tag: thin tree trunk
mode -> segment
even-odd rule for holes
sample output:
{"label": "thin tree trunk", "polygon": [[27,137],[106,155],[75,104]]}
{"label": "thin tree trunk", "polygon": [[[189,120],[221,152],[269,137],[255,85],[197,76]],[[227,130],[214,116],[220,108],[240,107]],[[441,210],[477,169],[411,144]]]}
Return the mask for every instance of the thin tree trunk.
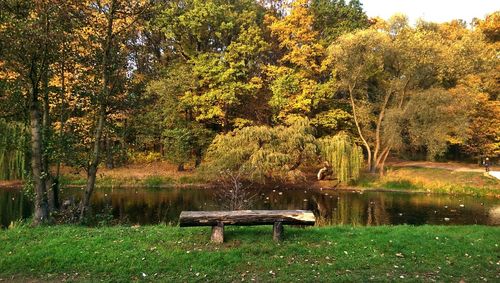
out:
{"label": "thin tree trunk", "polygon": [[109,69],[112,43],[114,17],[116,10],[117,1],[113,0],[110,7],[106,33],[106,38],[103,47],[102,72],[102,90],[98,101],[99,101],[100,106],[97,124],[94,137],[94,145],[92,159],[89,165],[87,173],[87,182],[85,192],[80,207],[80,221],[83,221],[90,208],[90,201],[95,185],[97,171],[100,160],[101,141],[106,117],[106,109],[108,96],[110,95],[110,90],[109,86],[111,73]]}
{"label": "thin tree trunk", "polygon": [[[66,91],[65,76],[65,65],[66,51],[64,41],[63,44],[62,56],[61,69],[61,81],[60,104],[60,115],[59,119],[60,125],[59,133],[58,142],[59,151],[61,151],[63,146],[64,128],[65,122],[64,118],[65,104],[65,95]],[[61,165],[62,161],[62,156],[61,152],[59,152],[57,160],[56,171],[56,181],[59,183]]]}
{"label": "thin tree trunk", "polygon": [[383,176],[384,174],[384,172],[385,162],[390,152],[390,146],[387,151],[383,154],[383,156],[380,167],[380,176]]}
{"label": "thin tree trunk", "polygon": [[390,88],[389,90],[386,94],[383,105],[382,106],[379,115],[376,126],[375,139],[375,151],[374,149],[372,168],[370,168],[370,172],[375,173],[378,166],[377,158],[378,160],[380,156],[378,156],[381,144],[381,139],[380,134],[382,126],[382,124],[385,113],[386,108],[391,95],[392,90]]}
{"label": "thin tree trunk", "polygon": [[90,201],[95,185],[97,170],[99,164],[100,158],[100,150],[102,134],[104,126],[105,118],[105,109],[104,104],[99,112],[99,115],[97,127],[95,133],[95,137],[93,153],[92,160],[88,168],[87,175],[87,182],[85,192],[80,207],[80,221],[83,221],[87,213],[90,209]]}
{"label": "thin tree trunk", "polygon": [[377,159],[374,159],[374,166],[378,168],[381,163],[382,160],[386,152],[390,150],[391,146],[386,146],[382,151],[380,155],[379,155]]}
{"label": "thin tree trunk", "polygon": [[114,168],[113,155],[111,141],[109,137],[109,134],[107,134],[105,138],[106,159],[106,166],[108,169],[112,169]]}
{"label": "thin tree trunk", "polygon": [[367,163],[368,170],[371,170],[371,162],[372,160],[371,149],[369,145],[363,135],[358,121],[356,108],[355,105],[353,96],[353,92],[355,85],[349,85],[349,93],[353,115],[356,127],[359,135],[367,151],[368,159],[367,157],[368,165]]}

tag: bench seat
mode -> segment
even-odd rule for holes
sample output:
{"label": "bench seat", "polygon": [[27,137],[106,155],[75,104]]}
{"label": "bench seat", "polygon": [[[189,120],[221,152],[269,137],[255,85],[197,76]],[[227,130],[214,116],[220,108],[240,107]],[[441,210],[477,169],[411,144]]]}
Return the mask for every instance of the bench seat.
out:
{"label": "bench seat", "polygon": [[179,220],[180,227],[205,226],[212,226],[212,241],[219,243],[223,242],[223,233],[225,225],[273,225],[273,238],[277,241],[281,240],[283,231],[283,225],[315,225],[315,216],[311,211],[305,210],[240,210],[238,211],[182,211]]}

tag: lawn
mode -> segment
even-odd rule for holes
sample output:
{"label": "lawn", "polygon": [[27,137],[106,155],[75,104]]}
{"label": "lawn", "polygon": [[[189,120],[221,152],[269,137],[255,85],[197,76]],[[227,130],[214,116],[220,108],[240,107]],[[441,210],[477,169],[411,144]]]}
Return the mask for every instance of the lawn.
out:
{"label": "lawn", "polygon": [[181,228],[157,225],[159,226],[89,228],[78,226],[56,226],[36,228],[21,227],[0,231],[0,278],[5,281],[15,280],[84,281],[134,281],[197,282],[272,281],[277,282],[300,281],[304,282],[381,281],[447,281],[458,282],[463,279],[467,282],[500,281],[500,228],[480,226],[410,226],[285,228],[285,240],[280,243],[272,242],[271,227],[226,227],[226,243],[218,245],[209,242],[209,228]]}

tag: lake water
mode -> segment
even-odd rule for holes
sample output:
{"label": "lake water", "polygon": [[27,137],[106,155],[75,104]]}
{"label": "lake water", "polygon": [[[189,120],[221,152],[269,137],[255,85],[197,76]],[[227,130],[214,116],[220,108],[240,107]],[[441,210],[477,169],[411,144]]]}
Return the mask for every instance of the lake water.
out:
{"label": "lake water", "polygon": [[[401,224],[418,225],[428,224],[439,225],[500,225],[500,199],[482,197],[458,196],[413,193],[334,191],[330,190],[283,190],[278,189],[256,193],[250,209],[308,209],[315,213],[319,225],[397,225]],[[223,206],[211,189],[173,189],[129,188],[113,189],[97,189],[92,198],[93,212],[109,211],[114,219],[122,223],[142,225],[164,223],[176,224],[181,210],[223,210]],[[32,202],[18,189],[0,189],[0,225],[5,229],[12,221],[30,217],[32,210]],[[81,189],[63,189],[61,200],[73,197],[78,201],[82,194]]]}

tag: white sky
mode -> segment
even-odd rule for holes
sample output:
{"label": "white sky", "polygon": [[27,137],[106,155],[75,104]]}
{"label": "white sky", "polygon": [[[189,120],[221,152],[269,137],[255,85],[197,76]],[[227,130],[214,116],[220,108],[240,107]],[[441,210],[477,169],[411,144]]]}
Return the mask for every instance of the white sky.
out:
{"label": "white sky", "polygon": [[483,18],[487,14],[500,10],[500,0],[361,0],[364,9],[369,17],[373,17],[378,16],[384,19],[387,19],[394,14],[399,12],[405,14],[409,17],[411,23],[414,23],[417,19],[422,18],[427,21],[438,22],[438,23],[445,22],[455,19],[462,19],[469,23],[474,17]]}

